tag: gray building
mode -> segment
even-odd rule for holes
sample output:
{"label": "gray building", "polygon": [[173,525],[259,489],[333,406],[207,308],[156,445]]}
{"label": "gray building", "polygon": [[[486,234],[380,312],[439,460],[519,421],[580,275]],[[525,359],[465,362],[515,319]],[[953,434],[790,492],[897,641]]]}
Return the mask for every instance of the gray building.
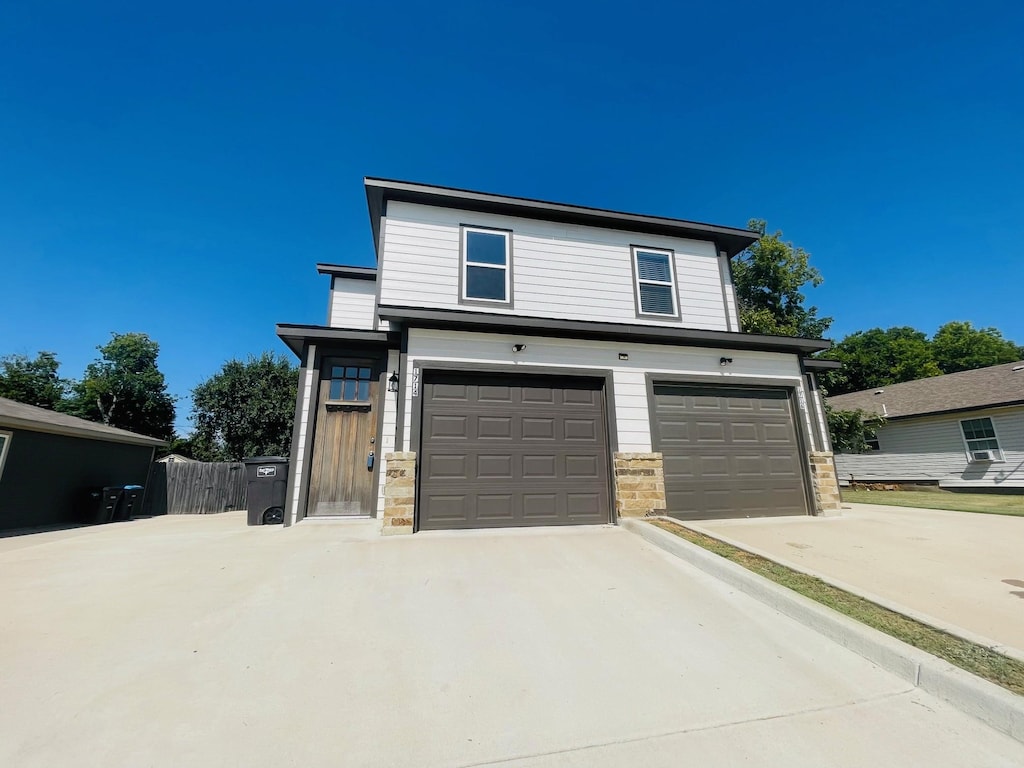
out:
{"label": "gray building", "polygon": [[911,482],[932,484],[951,489],[1024,489],[1024,361],[895,384],[829,398],[830,405],[837,410],[861,410],[884,420],[877,432],[876,450],[866,454],[836,454],[835,459],[840,483]]}
{"label": "gray building", "polygon": [[163,441],[0,397],[0,530],[27,527],[69,524],[77,521],[76,505],[84,488],[132,484],[145,485],[156,449],[167,445]]}

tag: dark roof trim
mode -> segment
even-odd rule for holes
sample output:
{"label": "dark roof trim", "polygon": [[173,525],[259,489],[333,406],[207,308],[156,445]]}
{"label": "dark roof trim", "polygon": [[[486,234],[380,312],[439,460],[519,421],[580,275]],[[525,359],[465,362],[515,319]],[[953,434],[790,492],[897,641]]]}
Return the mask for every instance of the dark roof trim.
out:
{"label": "dark roof trim", "polygon": [[804,367],[808,370],[831,370],[843,368],[843,364],[839,361],[813,358],[808,358],[803,361]]}
{"label": "dark roof trim", "polygon": [[391,348],[398,348],[400,341],[400,333],[396,331],[376,331],[334,328],[322,326],[295,324],[277,324],[275,333],[297,357],[301,358],[304,342],[327,342],[343,344],[382,345]]}
{"label": "dark roof trim", "polygon": [[449,310],[435,310],[388,306],[379,306],[378,311],[380,319],[404,323],[413,326],[473,331],[508,332],[525,331],[537,336],[594,339],[689,346],[714,347],[808,354],[830,348],[831,342],[823,340],[717,331],[626,324],[560,320],[545,318],[497,315]]}
{"label": "dark roof trim", "polygon": [[53,412],[33,406],[17,403],[0,415],[0,429],[14,429],[110,442],[158,448],[168,447],[167,441],[96,423],[83,419]]}
{"label": "dark roof trim", "polygon": [[663,217],[637,214],[452,188],[402,181],[366,177],[364,181],[375,248],[379,245],[381,216],[385,215],[387,201],[392,200],[471,211],[517,216],[526,218],[693,239],[715,241],[717,250],[726,251],[730,258],[758,240],[760,236],[754,231]]}
{"label": "dark roof trim", "polygon": [[361,279],[375,281],[377,277],[377,269],[374,267],[357,267],[353,266],[318,263],[317,268],[319,274],[356,279]]}
{"label": "dark roof trim", "polygon": [[887,423],[944,415],[952,415],[973,412],[979,412],[1016,406],[1024,405],[1024,400],[1016,400],[982,405],[968,406],[950,409],[937,410],[896,416],[884,416],[876,412],[872,413],[865,411],[871,415],[883,419]]}

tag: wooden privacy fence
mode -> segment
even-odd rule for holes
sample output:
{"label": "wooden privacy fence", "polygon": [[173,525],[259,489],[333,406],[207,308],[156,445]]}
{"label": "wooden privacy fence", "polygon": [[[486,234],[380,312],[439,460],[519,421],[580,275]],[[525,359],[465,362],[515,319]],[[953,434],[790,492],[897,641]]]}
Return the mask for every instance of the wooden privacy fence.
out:
{"label": "wooden privacy fence", "polygon": [[170,514],[209,514],[246,508],[246,473],[244,464],[231,462],[174,462],[170,463],[154,463],[150,474],[143,514],[155,515]]}

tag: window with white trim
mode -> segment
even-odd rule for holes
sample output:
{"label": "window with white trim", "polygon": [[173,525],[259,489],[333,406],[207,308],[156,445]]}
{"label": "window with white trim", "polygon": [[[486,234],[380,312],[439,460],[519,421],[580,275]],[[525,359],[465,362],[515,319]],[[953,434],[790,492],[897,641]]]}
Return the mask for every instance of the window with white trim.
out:
{"label": "window with white trim", "polygon": [[9,432],[0,432],[0,477],[2,477],[7,454],[13,435]]}
{"label": "window with white trim", "polygon": [[673,253],[670,251],[633,247],[633,253],[637,308],[638,316],[653,316],[674,317],[678,316]]}
{"label": "window with white trim", "polygon": [[976,452],[991,451],[995,461],[1002,461],[1001,451],[991,418],[987,417],[960,420],[960,424],[969,455],[973,459]]}
{"label": "window with white trim", "polygon": [[469,227],[462,227],[463,272],[462,277],[462,300],[502,303],[510,303],[511,290],[510,281],[510,232]]}

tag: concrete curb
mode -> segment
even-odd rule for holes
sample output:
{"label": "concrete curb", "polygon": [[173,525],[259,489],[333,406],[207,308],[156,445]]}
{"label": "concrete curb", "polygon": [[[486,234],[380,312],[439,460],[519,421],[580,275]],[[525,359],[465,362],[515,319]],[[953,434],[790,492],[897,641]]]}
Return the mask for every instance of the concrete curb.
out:
{"label": "concrete curb", "polygon": [[718,530],[712,531],[692,520],[680,524],[687,528],[753,554],[778,563],[793,570],[815,578],[915,620],[1018,661],[1024,662],[1024,651],[1004,644],[918,611],[816,571],[805,566],[724,535]]}
{"label": "concrete curb", "polygon": [[1024,744],[1024,698],[971,674],[936,657],[871,628],[753,573],[742,567],[640,519],[625,519],[620,522],[624,529],[638,535],[650,543],[749,595],[858,654],[891,673]]}

